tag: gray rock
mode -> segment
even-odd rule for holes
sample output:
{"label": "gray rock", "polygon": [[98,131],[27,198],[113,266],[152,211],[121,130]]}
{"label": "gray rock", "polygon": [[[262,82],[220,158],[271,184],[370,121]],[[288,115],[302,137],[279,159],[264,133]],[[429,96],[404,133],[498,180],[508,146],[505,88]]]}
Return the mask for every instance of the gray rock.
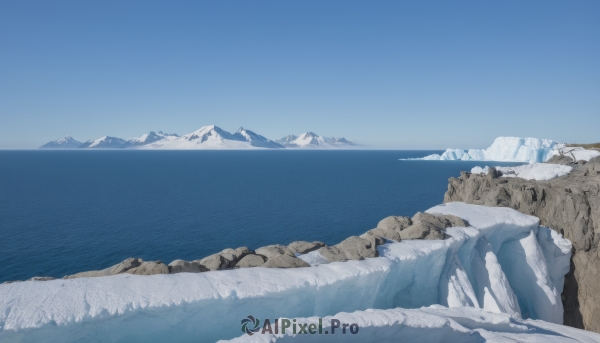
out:
{"label": "gray rock", "polygon": [[169,270],[168,266],[160,261],[150,261],[148,262],[142,262],[139,266],[130,269],[125,272],[126,273],[137,275],[146,275],[165,274],[169,274]]}
{"label": "gray rock", "polygon": [[352,236],[338,244],[333,246],[323,247],[318,250],[325,258],[331,262],[341,262],[349,260],[361,260],[372,257],[377,257],[378,253],[375,244],[370,240],[355,236]]}
{"label": "gray rock", "polygon": [[203,259],[194,261],[194,262],[198,262],[202,267],[210,271],[225,269],[229,267],[229,261],[223,258],[220,253],[217,253],[204,258]]}
{"label": "gray rock", "polygon": [[98,270],[88,271],[78,273],[71,275],[65,276],[64,279],[71,279],[83,277],[97,277],[115,275],[123,273],[133,268],[139,267],[143,261],[142,259],[138,258],[129,258],[121,262],[108,268],[102,270]]}
{"label": "gray rock", "polygon": [[413,224],[411,218],[402,216],[389,216],[380,221],[377,226],[377,229],[388,231],[400,231],[409,226]]}
{"label": "gray rock", "polygon": [[266,268],[293,268],[306,267],[310,267],[310,265],[304,261],[300,259],[286,254],[281,254],[283,255],[278,255],[268,259],[262,266]]}
{"label": "gray rock", "polygon": [[494,167],[490,167],[488,171],[487,176],[488,179],[494,179],[498,178],[502,176],[502,173]]}
{"label": "gray rock", "polygon": [[470,224],[464,220],[458,217],[451,215],[434,214],[418,212],[411,220],[412,224],[398,232],[401,240],[422,239],[444,239],[448,236],[443,232],[446,228],[454,226],[461,227],[466,227]]}
{"label": "gray rock", "polygon": [[228,248],[218,253],[211,255],[200,260],[196,260],[201,266],[201,268],[205,268],[210,271],[215,270],[220,270],[224,269],[233,268],[236,264],[239,261],[245,256],[253,252],[246,247],[241,247],[236,249],[232,249]]}
{"label": "gray rock", "polygon": [[573,159],[571,157],[564,155],[555,155],[545,162],[545,163],[554,164],[568,165],[573,163]]}
{"label": "gray rock", "polygon": [[249,254],[245,256],[235,265],[235,267],[240,268],[246,268],[262,266],[265,262],[265,258],[263,256],[259,255],[251,254]]}
{"label": "gray rock", "polygon": [[526,214],[539,217],[542,224],[562,234],[572,242],[574,250],[572,256],[571,269],[565,278],[564,290],[562,294],[564,313],[564,324],[600,333],[600,292],[600,210],[600,158],[595,158],[584,164],[571,164],[572,170],[568,175],[546,181],[525,180],[518,178],[507,178],[491,179],[477,175],[461,174],[460,178],[450,178],[448,188],[443,202],[457,201],[480,205],[509,207]]}
{"label": "gray rock", "polygon": [[285,246],[277,244],[278,245],[271,245],[259,248],[255,250],[255,254],[263,255],[264,256],[268,258],[277,257],[275,256],[283,255],[287,255],[293,257],[295,257],[293,251],[289,248]]}
{"label": "gray rock", "polygon": [[131,269],[138,267],[142,264],[143,260],[140,258],[128,258],[120,263],[113,266],[109,268],[109,275],[115,275],[120,274],[126,272]]}
{"label": "gray rock", "polygon": [[203,266],[201,266],[199,262],[195,261],[191,262],[177,259],[168,264],[169,273],[172,274],[184,272],[191,273],[196,273],[208,271],[208,269]]}
{"label": "gray rock", "polygon": [[243,246],[245,247],[240,247],[236,249],[226,249],[224,250],[220,253],[223,258],[229,262],[227,266],[232,267],[245,256],[253,252],[249,249],[250,248]]}
{"label": "gray rock", "polygon": [[113,268],[111,267],[110,267],[103,270],[99,270],[82,272],[71,275],[65,276],[64,279],[73,279],[83,277],[93,277],[110,276],[110,268]]}
{"label": "gray rock", "polygon": [[289,244],[288,247],[292,252],[294,254],[305,254],[309,252],[313,251],[325,246],[325,243],[317,241],[312,242],[302,241],[296,241]]}

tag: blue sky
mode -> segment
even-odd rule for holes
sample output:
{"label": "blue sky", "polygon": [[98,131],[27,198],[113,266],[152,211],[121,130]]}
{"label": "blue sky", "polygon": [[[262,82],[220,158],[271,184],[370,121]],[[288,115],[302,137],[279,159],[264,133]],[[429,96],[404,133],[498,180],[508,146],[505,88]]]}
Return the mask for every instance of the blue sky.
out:
{"label": "blue sky", "polygon": [[571,142],[600,142],[600,1],[196,1],[145,1],[4,1],[0,3],[0,148],[33,148],[68,134],[81,141],[102,136],[135,137],[154,129],[183,134],[212,123],[232,132],[243,126],[273,139],[310,130],[325,136],[343,136],[374,147],[405,149],[488,146],[499,135],[528,136]]}

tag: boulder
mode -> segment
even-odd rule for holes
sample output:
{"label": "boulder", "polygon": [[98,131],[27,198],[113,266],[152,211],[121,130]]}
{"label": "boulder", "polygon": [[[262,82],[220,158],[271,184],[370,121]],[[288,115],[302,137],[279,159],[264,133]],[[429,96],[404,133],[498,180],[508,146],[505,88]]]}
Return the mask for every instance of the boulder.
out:
{"label": "boulder", "polygon": [[469,223],[461,218],[451,215],[446,215],[418,212],[412,219],[413,225],[406,228],[401,231],[400,234],[402,240],[419,239],[445,239],[446,237],[444,230],[449,227],[465,227],[469,226]]}
{"label": "boulder", "polygon": [[129,270],[140,266],[143,261],[141,258],[128,258],[120,263],[113,266],[109,268],[109,275],[115,275],[123,273],[128,271]]}
{"label": "boulder", "polygon": [[199,262],[195,261],[191,262],[177,259],[173,261],[168,265],[169,273],[171,274],[184,272],[191,273],[197,273],[207,271],[209,270],[203,266],[201,266]]}
{"label": "boulder", "polygon": [[265,262],[265,258],[263,256],[254,254],[249,254],[245,256],[239,261],[238,261],[235,267],[240,268],[246,268],[262,266]]}
{"label": "boulder", "polygon": [[268,259],[262,266],[266,268],[292,268],[307,267],[311,267],[308,263],[300,259],[286,254],[282,254]]}
{"label": "boulder", "polygon": [[400,231],[409,226],[413,224],[411,218],[403,216],[390,216],[383,219],[378,223],[377,228],[378,229],[386,231]]}
{"label": "boulder", "polygon": [[223,258],[229,262],[227,266],[232,267],[245,256],[253,252],[249,249],[250,248],[243,246],[245,247],[240,247],[236,249],[224,249],[220,254]]}
{"label": "boulder", "polygon": [[130,269],[125,272],[126,273],[137,275],[146,275],[165,274],[169,274],[169,270],[168,266],[160,261],[150,261],[148,262],[142,262],[139,266]]}
{"label": "boulder", "polygon": [[571,157],[564,155],[555,155],[546,161],[545,163],[554,164],[568,165],[573,163],[573,159]]}
{"label": "boulder", "polygon": [[287,247],[282,245],[277,244],[275,245],[271,245],[259,248],[255,250],[255,254],[262,255],[268,258],[277,257],[275,256],[283,255],[287,255],[292,257],[296,257],[291,249]]}
{"label": "boulder", "polygon": [[331,262],[340,262],[350,260],[362,260],[371,257],[377,257],[378,253],[374,241],[355,236],[352,236],[334,246],[323,247],[318,250],[325,258]]}
{"label": "boulder", "polygon": [[229,267],[229,261],[223,258],[220,254],[221,253],[218,253],[214,254],[199,260],[195,260],[194,262],[198,262],[201,267],[206,269],[210,271],[217,270],[225,269]]}
{"label": "boulder", "polygon": [[97,277],[115,275],[123,273],[133,268],[139,267],[143,261],[141,258],[127,258],[127,259],[117,264],[107,268],[100,270],[87,271],[78,273],[71,275],[65,276],[64,279],[71,279],[83,277]]}
{"label": "boulder", "polygon": [[488,179],[496,179],[502,176],[502,172],[501,172],[494,167],[490,167],[488,171],[487,176]]}
{"label": "boulder", "polygon": [[289,244],[288,247],[292,252],[294,254],[305,254],[309,252],[313,251],[325,246],[325,243],[317,241],[312,242],[302,241],[296,241]]}
{"label": "boulder", "polygon": [[253,252],[249,248],[245,247],[239,247],[241,248],[233,249],[229,248],[222,251],[218,253],[211,255],[200,260],[196,260],[201,266],[201,268],[205,268],[210,271],[215,270],[220,270],[229,268],[233,268],[236,264],[239,261],[245,256]]}

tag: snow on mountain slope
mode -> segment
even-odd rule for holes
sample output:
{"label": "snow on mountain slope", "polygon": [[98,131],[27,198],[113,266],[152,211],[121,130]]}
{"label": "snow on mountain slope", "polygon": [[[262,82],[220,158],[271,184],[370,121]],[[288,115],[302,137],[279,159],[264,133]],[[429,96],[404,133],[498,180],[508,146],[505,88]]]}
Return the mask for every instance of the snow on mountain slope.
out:
{"label": "snow on mountain slope", "polygon": [[[374,309],[349,313],[344,312],[322,318],[323,325],[321,335],[316,328],[313,334],[293,334],[292,329],[287,329],[284,335],[279,327],[278,334],[262,334],[262,330],[251,336],[246,334],[231,340],[218,342],[245,343],[306,342],[374,342],[378,343],[417,342],[437,343],[446,342],[476,343],[485,342],[535,342],[539,343],[558,342],[579,342],[592,343],[600,341],[600,334],[537,320],[524,320],[505,314],[493,313],[479,309],[465,307],[457,308],[448,308],[437,305],[415,309],[404,309],[400,308],[384,310]],[[349,324],[355,323],[358,327],[358,332],[352,333],[348,327],[344,330],[343,325],[332,332],[332,319]],[[296,318],[299,333],[301,325],[319,323],[319,317]]]}
{"label": "snow on mountain slope", "polygon": [[340,138],[333,137],[331,138],[320,136],[312,132],[307,132],[297,136],[293,135],[289,135],[277,141],[287,147],[294,148],[328,148],[351,147],[357,145],[342,137]]}
{"label": "snow on mountain slope", "polygon": [[[451,237],[445,240],[412,240],[388,243],[378,247],[380,257],[363,260],[321,264],[313,267],[290,269],[249,268],[199,273],[186,273],[145,276],[122,274],[108,277],[65,279],[40,282],[30,281],[0,285],[0,341],[39,342],[61,341],[134,342],[197,342],[200,336],[206,342],[240,336],[240,320],[250,315],[261,318],[324,316],[367,309],[416,308],[438,304],[456,308],[472,307],[495,313],[505,313],[516,319],[522,317],[562,323],[563,308],[560,300],[565,274],[569,271],[570,243],[554,231],[539,225],[539,219],[506,208],[450,203],[432,208],[427,212],[453,214],[466,219],[472,226],[465,228],[448,228],[446,233]],[[459,323],[469,322],[470,329],[494,327],[470,317]]]}
{"label": "snow on mountain slope", "polygon": [[266,138],[264,136],[257,134],[253,131],[247,130],[242,127],[232,136],[248,142],[255,147],[270,148],[285,148],[284,146],[276,142]]}
{"label": "snow on mountain slope", "polygon": [[98,139],[86,141],[86,142],[82,144],[79,148],[103,148],[107,149],[118,148],[128,148],[131,144],[127,141],[121,138],[106,136],[104,136]]}
{"label": "snow on mountain slope", "polygon": [[266,138],[251,131],[241,128],[234,135],[214,125],[205,126],[191,133],[178,137],[167,137],[159,141],[139,147],[145,149],[237,149],[260,148],[281,148],[282,146]]}
{"label": "snow on mountain slope", "polygon": [[425,160],[469,160],[519,162],[528,162],[532,163],[539,162],[544,162],[554,154],[553,151],[564,147],[565,145],[552,140],[532,138],[506,137],[499,137],[494,140],[491,146],[486,149],[470,149],[466,151],[459,149],[447,149],[442,155],[434,154],[418,159]]}
{"label": "snow on mountain slope", "polygon": [[146,145],[164,139],[168,137],[180,137],[176,134],[172,134],[164,133],[161,131],[156,132],[152,131],[150,133],[142,135],[142,136],[135,138],[129,140],[129,143],[133,146],[137,146]]}
{"label": "snow on mountain slope", "polygon": [[[516,177],[528,180],[546,181],[558,177],[566,175],[572,170],[572,167],[564,165],[541,163],[535,163],[526,165],[511,167],[494,167],[502,173],[502,177]],[[471,169],[471,173],[482,174],[487,174],[489,170],[488,166],[483,168],[478,166]]]}
{"label": "snow on mountain slope", "polygon": [[70,136],[69,137],[68,135],[63,138],[53,141],[47,143],[41,146],[40,148],[45,149],[72,149],[80,147],[82,144],[81,142],[77,141]]}

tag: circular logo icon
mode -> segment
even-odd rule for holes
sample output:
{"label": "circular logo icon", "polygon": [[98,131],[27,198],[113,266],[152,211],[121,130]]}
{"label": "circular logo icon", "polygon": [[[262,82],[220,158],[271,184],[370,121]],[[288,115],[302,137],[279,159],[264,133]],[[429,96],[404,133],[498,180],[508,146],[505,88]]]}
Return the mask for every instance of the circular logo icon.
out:
{"label": "circular logo icon", "polygon": [[260,320],[253,317],[253,316],[249,315],[249,316],[241,321],[241,331],[246,333],[251,336],[260,330],[259,326],[260,324]]}

